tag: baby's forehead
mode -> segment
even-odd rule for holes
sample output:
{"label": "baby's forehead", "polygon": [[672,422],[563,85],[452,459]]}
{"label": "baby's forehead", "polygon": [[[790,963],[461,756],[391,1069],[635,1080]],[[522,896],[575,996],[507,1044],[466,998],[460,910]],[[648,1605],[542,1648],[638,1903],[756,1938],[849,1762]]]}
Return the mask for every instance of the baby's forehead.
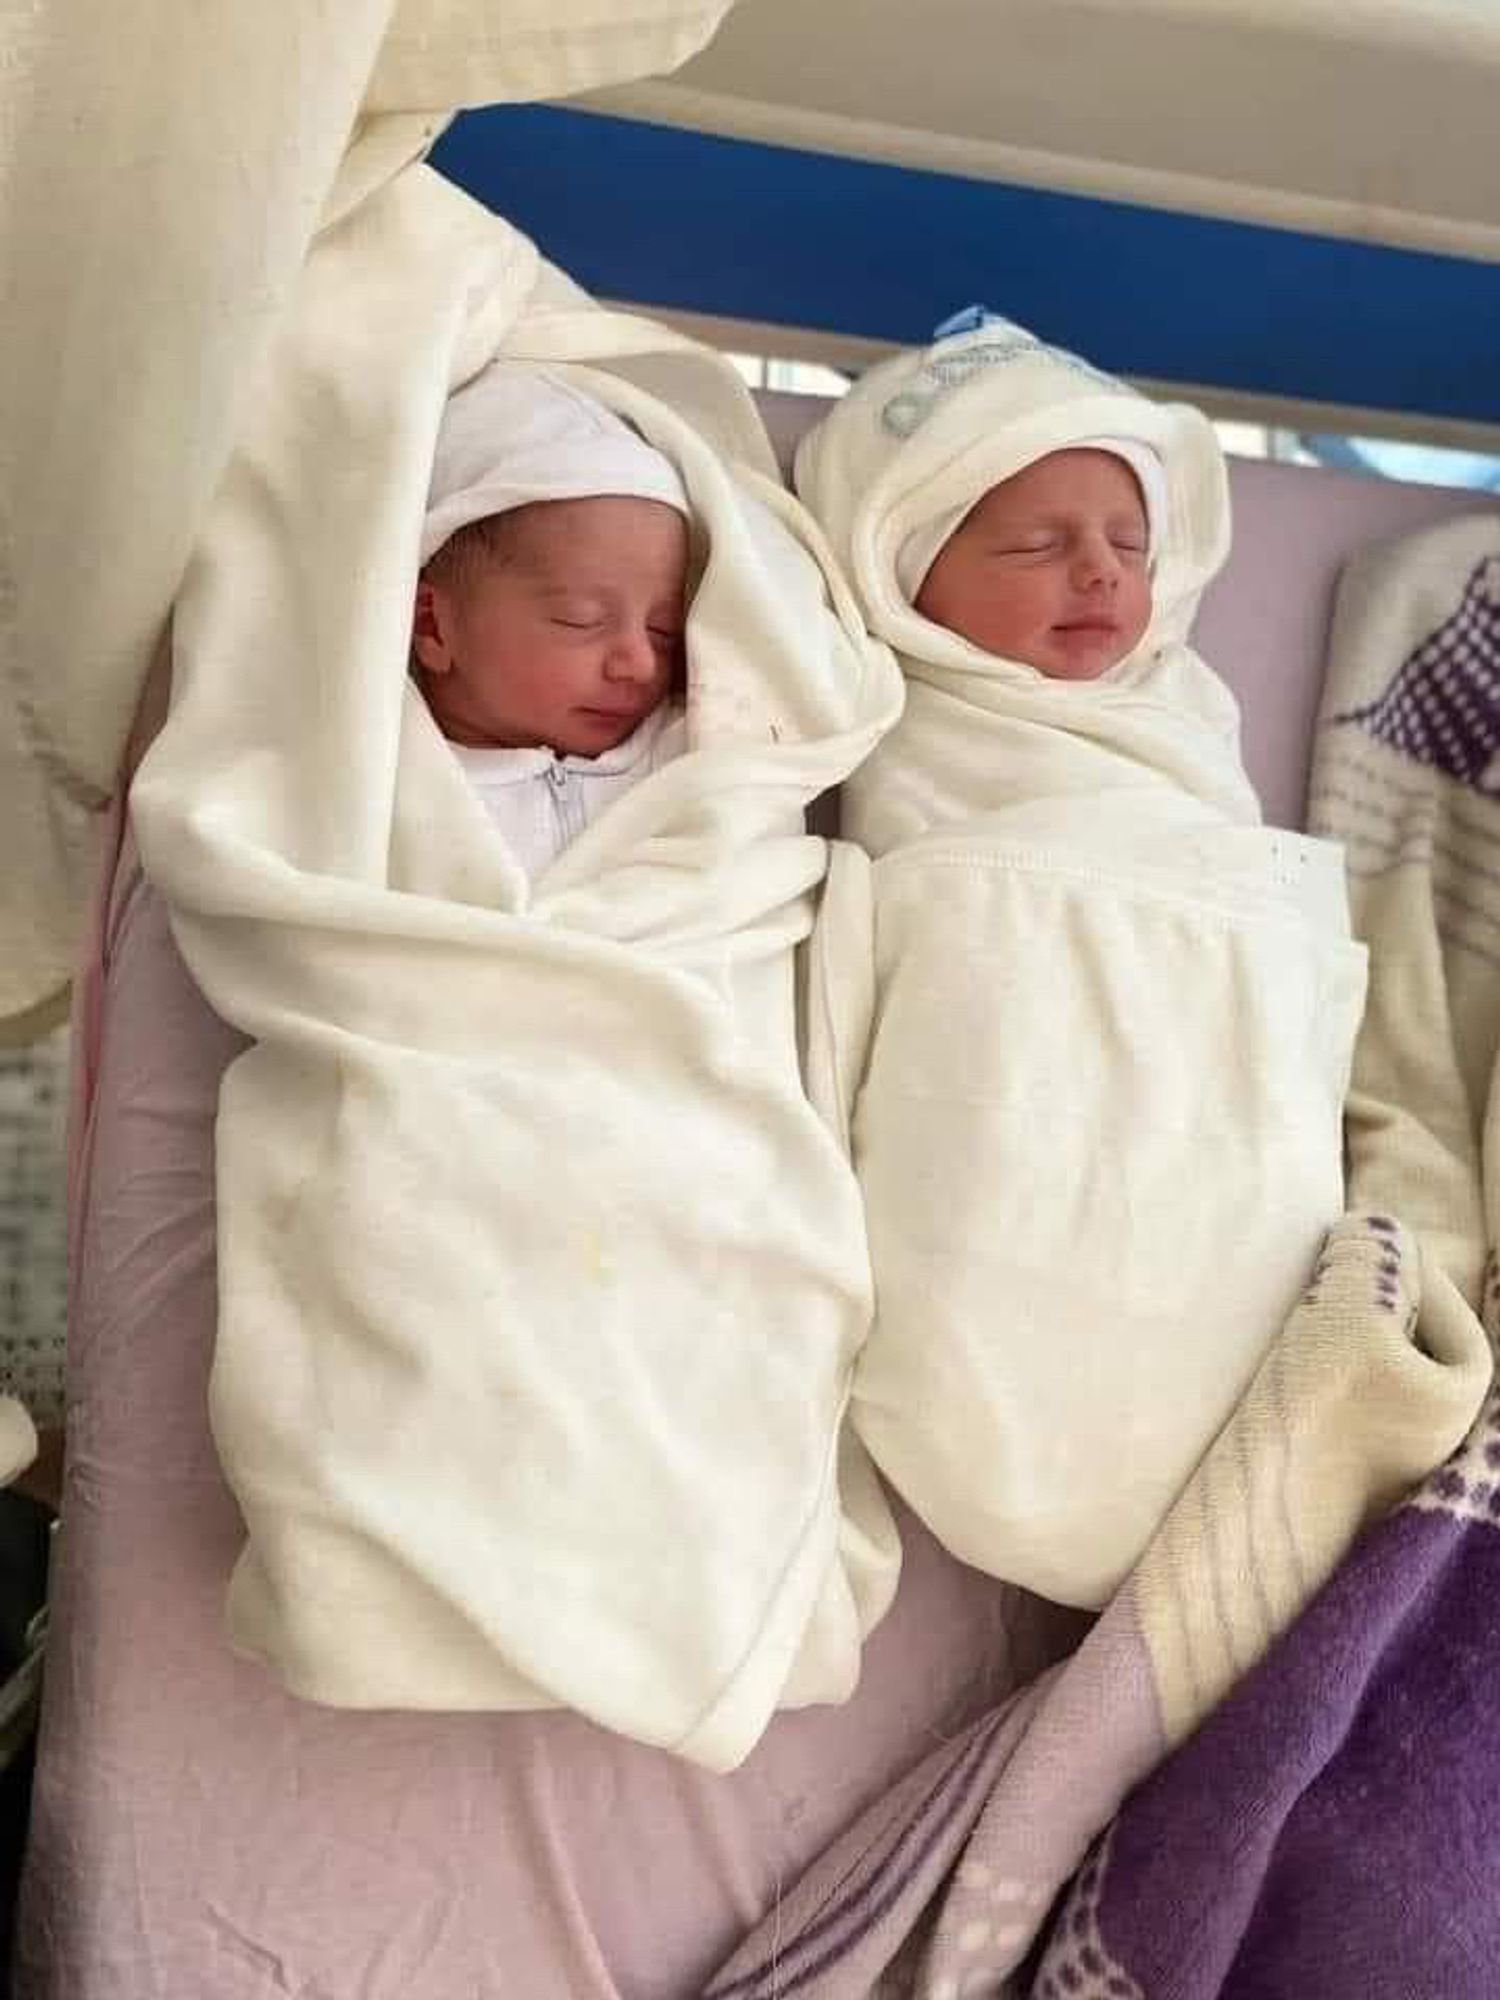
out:
{"label": "baby's forehead", "polygon": [[538,567],[555,568],[610,557],[628,558],[646,546],[675,554],[687,544],[687,527],[681,514],[664,502],[638,496],[604,494],[532,503],[492,518],[491,543],[516,560]]}
{"label": "baby's forehead", "polygon": [[1044,511],[1074,505],[1133,510],[1144,517],[1147,505],[1137,475],[1125,459],[1110,451],[1092,447],[1067,447],[1047,453],[986,489],[975,503],[970,515]]}
{"label": "baby's forehead", "polygon": [[493,517],[513,539],[541,546],[564,545],[582,539],[613,539],[643,519],[672,515],[666,504],[632,495],[602,493],[533,501]]}

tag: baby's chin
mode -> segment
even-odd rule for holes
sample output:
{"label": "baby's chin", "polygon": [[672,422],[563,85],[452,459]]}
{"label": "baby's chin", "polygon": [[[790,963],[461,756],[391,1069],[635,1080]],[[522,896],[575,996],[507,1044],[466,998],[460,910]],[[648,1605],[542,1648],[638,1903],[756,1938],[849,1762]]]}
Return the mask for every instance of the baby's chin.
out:
{"label": "baby's chin", "polygon": [[601,755],[621,745],[638,729],[651,713],[650,709],[625,713],[579,709],[569,714],[565,729],[558,732],[559,740],[551,746],[559,754],[587,757]]}
{"label": "baby's chin", "polygon": [[1089,681],[1102,677],[1121,662],[1133,648],[1133,643],[1117,629],[1060,627],[1049,631],[1045,643],[1029,663],[1050,679],[1069,681]]}

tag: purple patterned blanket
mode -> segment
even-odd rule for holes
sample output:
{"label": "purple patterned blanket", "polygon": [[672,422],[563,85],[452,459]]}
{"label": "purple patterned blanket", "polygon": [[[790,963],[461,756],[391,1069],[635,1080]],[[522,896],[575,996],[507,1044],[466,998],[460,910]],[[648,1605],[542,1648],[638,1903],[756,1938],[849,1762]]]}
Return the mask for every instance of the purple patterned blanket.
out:
{"label": "purple patterned blanket", "polygon": [[1187,1743],[1133,1794],[1070,1889],[1031,1989],[1036,2000],[1442,2000],[1491,2000],[1500,1987],[1500,1800],[1493,1723],[1494,1658],[1500,1608],[1500,1408],[1492,1397],[1462,1450],[1360,1544],[1272,1652]]}

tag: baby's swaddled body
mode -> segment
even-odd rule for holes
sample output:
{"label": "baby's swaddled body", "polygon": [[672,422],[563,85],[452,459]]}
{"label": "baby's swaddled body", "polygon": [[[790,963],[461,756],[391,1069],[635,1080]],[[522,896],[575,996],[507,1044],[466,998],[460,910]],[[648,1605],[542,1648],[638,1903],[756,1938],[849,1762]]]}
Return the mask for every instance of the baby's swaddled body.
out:
{"label": "baby's swaddled body", "polygon": [[[869,1271],[857,1185],[799,1073],[792,969],[829,857],[803,823],[808,800],[845,777],[900,705],[895,663],[869,640],[802,513],[773,479],[774,459],[742,384],[718,358],[664,329],[592,305],[502,222],[423,169],[400,174],[316,249],[174,612],[173,710],[137,776],[131,806],[145,866],[167,901],[180,950],[209,1002],[252,1041],[224,1076],[216,1130],[219,1320],[210,1393],[216,1444],[247,1529],[227,1594],[230,1637],[299,1696],[346,1708],[562,1708],[719,1769],[744,1757],[777,1707],[848,1695],[864,1635],[890,1601],[899,1553],[879,1484],[843,1425],[853,1361],[870,1323]],[[594,430],[651,447],[671,477],[525,477],[485,422],[469,471],[446,456],[455,407],[512,368],[543,373],[552,400],[595,405]],[[594,794],[576,815],[493,817],[462,762],[522,760]],[[497,531],[447,568],[441,547],[490,518]]]}
{"label": "baby's swaddled body", "polygon": [[[956,1554],[979,1567],[1071,1604],[1100,1604],[1128,1571],[1241,1393],[1305,1281],[1342,1199],[1341,1108],[1363,992],[1363,951],[1350,940],[1339,850],[1265,825],[1239,760],[1234,700],[1184,640],[1198,596],[1227,547],[1227,486],[1212,429],[1196,411],[1160,407],[1001,322],[873,370],[802,448],[797,483],[848,564],[868,623],[901,657],[909,697],[902,719],[845,787],[844,832],[873,856],[874,1023],[852,1127],[876,1276],[877,1319],[856,1376],[855,1424],[885,1473]],[[992,605],[1013,611],[1074,530],[1068,504],[1011,519],[990,503],[1041,463],[1077,482],[1115,454],[1156,465],[1149,559],[1102,505],[1075,532],[1105,549],[1009,658],[954,627],[988,636]]]}

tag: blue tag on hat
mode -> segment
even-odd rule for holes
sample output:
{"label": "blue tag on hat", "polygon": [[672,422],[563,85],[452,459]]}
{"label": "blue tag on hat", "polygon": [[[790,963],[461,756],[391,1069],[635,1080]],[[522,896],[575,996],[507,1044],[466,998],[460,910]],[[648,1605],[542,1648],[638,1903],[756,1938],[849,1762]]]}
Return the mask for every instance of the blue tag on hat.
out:
{"label": "blue tag on hat", "polygon": [[1003,315],[994,312],[980,304],[973,304],[954,312],[934,327],[931,338],[934,342],[976,331],[990,324],[1009,324]]}
{"label": "blue tag on hat", "polygon": [[[921,359],[920,368],[881,409],[881,424],[891,434],[904,438],[911,436],[945,395],[979,373],[1040,355],[1114,393],[1128,393],[1123,385],[1068,351],[1043,345],[1029,330],[977,303],[952,314],[934,329],[932,348]],[[949,350],[944,342],[982,331],[986,338]]]}

